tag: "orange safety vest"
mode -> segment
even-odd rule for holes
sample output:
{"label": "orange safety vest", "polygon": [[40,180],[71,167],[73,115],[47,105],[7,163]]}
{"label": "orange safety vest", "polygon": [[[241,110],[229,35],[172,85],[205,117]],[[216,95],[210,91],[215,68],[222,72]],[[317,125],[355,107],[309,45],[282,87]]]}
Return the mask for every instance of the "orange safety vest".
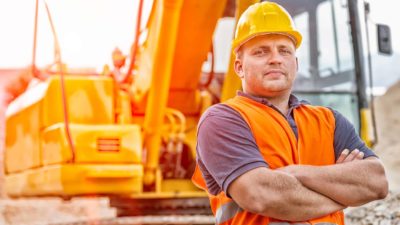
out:
{"label": "orange safety vest", "polygon": [[[333,143],[335,124],[334,114],[329,109],[322,107],[306,105],[301,105],[293,110],[293,115],[295,120],[298,125],[298,141],[286,119],[276,110],[263,104],[242,96],[236,96],[236,97],[224,103],[239,112],[249,126],[262,155],[271,169],[282,167],[293,164],[318,165],[328,165],[335,164],[335,159]],[[216,218],[216,224],[225,225],[237,224],[244,225],[268,224],[273,225],[288,225],[292,223],[275,219],[248,212],[242,209],[230,198],[222,191],[217,195],[208,194],[210,199],[210,203],[213,213]],[[301,223],[297,222],[291,224],[302,225],[310,224],[315,225],[344,225],[344,215],[342,211],[339,211],[326,216]],[[207,190],[205,182],[198,165],[192,178],[193,182],[202,189]]]}

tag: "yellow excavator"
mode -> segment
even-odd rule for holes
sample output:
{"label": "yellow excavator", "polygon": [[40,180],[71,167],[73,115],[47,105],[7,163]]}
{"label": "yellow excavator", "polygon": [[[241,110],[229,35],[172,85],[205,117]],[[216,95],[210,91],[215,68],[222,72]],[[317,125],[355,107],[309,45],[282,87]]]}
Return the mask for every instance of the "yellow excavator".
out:
{"label": "yellow excavator", "polygon": [[[188,214],[209,214],[208,201],[205,193],[192,184],[190,179],[195,166],[196,126],[203,111],[211,105],[234,96],[236,91],[240,89],[240,81],[232,70],[233,54],[220,88],[211,88],[217,77],[212,69],[206,78],[207,82],[202,82],[202,66],[209,53],[218,20],[225,16],[237,16],[256,0],[202,0],[154,0],[145,28],[140,30],[143,4],[140,0],[135,42],[130,51],[129,64],[124,66],[125,57],[118,49],[113,52],[114,68],[104,67],[103,73],[95,74],[69,70],[57,49],[58,41],[55,34],[56,52],[55,67],[40,70],[32,69],[32,73],[48,74],[49,78],[28,89],[11,103],[7,109],[6,134],[6,146],[4,157],[6,192],[10,197],[57,196],[68,198],[79,196],[109,196],[111,206],[116,207],[118,215],[157,214],[181,213]],[[303,34],[304,40],[298,56],[300,67],[294,93],[316,104],[331,106],[339,110],[358,126],[362,136],[368,143],[372,143],[367,112],[370,108],[366,88],[367,75],[363,42],[366,32],[361,32],[364,21],[359,13],[363,12],[357,0],[276,0],[294,16],[296,25]],[[390,38],[387,27],[383,26],[381,30],[383,52],[390,53]],[[55,27],[47,8],[53,32]]]}

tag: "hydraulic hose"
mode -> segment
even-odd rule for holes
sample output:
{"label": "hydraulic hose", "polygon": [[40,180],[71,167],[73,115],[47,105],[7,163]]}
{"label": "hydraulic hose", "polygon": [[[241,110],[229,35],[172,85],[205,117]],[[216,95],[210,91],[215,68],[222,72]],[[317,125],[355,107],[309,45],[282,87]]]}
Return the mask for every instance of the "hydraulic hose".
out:
{"label": "hydraulic hose", "polygon": [[143,6],[143,0],[140,0],[139,3],[139,7],[137,17],[137,21],[135,33],[135,38],[131,53],[131,58],[128,70],[126,75],[125,76],[124,81],[130,76],[131,76],[135,63],[136,56],[138,47],[140,32],[140,28],[142,16]]}
{"label": "hydraulic hose", "polygon": [[62,98],[63,113],[64,123],[64,127],[67,138],[67,141],[69,146],[71,150],[71,158],[70,162],[74,162],[76,157],[76,153],[73,141],[71,135],[69,124],[68,105],[67,99],[66,96],[66,92],[64,76],[63,68],[59,43],[52,18],[47,4],[45,0],[45,5],[48,17],[51,27],[54,39],[55,45],[55,59],[58,64],[60,75],[60,82]]}

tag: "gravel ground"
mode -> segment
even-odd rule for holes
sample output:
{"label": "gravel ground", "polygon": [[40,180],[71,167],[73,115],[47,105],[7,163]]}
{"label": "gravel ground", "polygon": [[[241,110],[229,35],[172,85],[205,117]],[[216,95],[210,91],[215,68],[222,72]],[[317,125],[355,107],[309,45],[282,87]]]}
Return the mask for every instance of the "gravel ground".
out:
{"label": "gravel ground", "polygon": [[385,200],[380,201],[376,201],[360,207],[346,210],[346,225],[400,225],[400,193],[396,194],[392,194],[388,196]]}
{"label": "gravel ground", "polygon": [[[31,199],[24,199],[14,200],[6,199],[0,200],[0,225],[46,225],[51,224],[66,223],[85,220],[89,220],[93,222],[103,219],[115,218],[115,209],[108,208],[108,199],[104,198],[93,199],[81,198],[75,198],[69,201],[65,201],[58,198],[35,198]],[[361,207],[345,209],[346,219],[346,225],[400,225],[400,193],[396,194],[391,194],[384,200],[370,203]]]}
{"label": "gravel ground", "polygon": [[46,225],[52,223],[70,222],[88,219],[95,221],[102,218],[113,218],[116,214],[115,209],[108,208],[108,199],[106,198],[89,199],[79,198],[75,198],[68,201],[65,201],[59,198],[34,198],[30,199],[22,199],[16,200],[6,199],[0,200],[0,225]]}

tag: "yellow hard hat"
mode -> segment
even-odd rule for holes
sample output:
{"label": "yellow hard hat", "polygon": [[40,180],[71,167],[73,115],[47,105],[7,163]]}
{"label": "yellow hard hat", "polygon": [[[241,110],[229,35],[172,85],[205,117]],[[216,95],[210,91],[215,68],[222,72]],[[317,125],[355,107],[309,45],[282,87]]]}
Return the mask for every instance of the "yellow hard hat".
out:
{"label": "yellow hard hat", "polygon": [[286,35],[294,41],[296,49],[300,46],[302,40],[302,36],[296,29],[293,21],[291,17],[287,11],[281,6],[276,3],[267,1],[260,3],[256,3],[250,6],[241,16],[239,20],[237,25],[234,39],[232,43],[232,47],[235,53],[243,44],[252,38],[260,35],[267,34],[279,34]]}

